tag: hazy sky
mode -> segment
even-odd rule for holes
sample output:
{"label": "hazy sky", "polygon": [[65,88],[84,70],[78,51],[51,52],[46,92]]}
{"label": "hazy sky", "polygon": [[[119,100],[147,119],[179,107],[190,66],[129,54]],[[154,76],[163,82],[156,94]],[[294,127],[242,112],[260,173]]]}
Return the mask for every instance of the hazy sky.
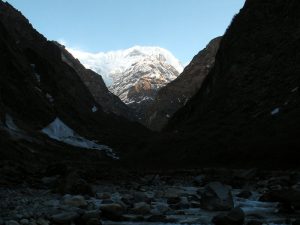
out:
{"label": "hazy sky", "polygon": [[10,3],[24,14],[38,31],[45,35],[48,39],[53,40],[64,41],[68,47],[76,48],[84,51],[95,52],[99,52],[129,48],[135,45],[150,46],[159,46],[169,50],[183,63],[187,62],[213,38],[223,34],[234,16],[244,4],[245,0],[6,0]]}

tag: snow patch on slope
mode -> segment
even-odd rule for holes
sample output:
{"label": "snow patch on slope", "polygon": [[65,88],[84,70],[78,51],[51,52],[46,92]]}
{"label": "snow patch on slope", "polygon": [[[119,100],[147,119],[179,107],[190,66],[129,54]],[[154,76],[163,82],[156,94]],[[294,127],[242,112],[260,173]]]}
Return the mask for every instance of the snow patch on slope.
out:
{"label": "snow patch on slope", "polygon": [[88,140],[82,137],[64,123],[58,118],[56,118],[53,122],[43,129],[42,128],[42,133],[46,134],[48,137],[73,146],[88,149],[94,149],[98,150],[105,151],[108,156],[114,159],[118,159],[118,158],[112,150],[112,149],[105,145],[100,145],[96,143],[93,141]]}
{"label": "snow patch on slope", "polygon": [[169,51],[163,48],[157,47],[151,47],[135,46],[129,49],[113,51],[106,52],[92,53],[82,51],[70,48],[66,48],[73,56],[79,59],[84,66],[88,68],[93,70],[102,76],[107,86],[112,86],[116,79],[117,79],[117,75],[122,73],[129,68],[134,64],[148,58],[152,59],[156,59],[172,66],[180,73],[183,71],[183,66],[175,56]]}

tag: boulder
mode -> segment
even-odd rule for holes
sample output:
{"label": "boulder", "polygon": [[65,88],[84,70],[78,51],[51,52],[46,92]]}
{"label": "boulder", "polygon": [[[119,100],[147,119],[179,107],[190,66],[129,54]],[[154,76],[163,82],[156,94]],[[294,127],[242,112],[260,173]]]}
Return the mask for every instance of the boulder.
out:
{"label": "boulder", "polygon": [[157,203],[156,203],[153,205],[153,209],[151,210],[151,214],[158,215],[164,214],[170,211],[171,210],[168,204],[167,203],[163,203],[159,202]]}
{"label": "boulder", "polygon": [[124,194],[121,199],[122,202],[124,203],[128,206],[133,206],[133,205],[135,201],[134,197],[132,195],[128,194]]}
{"label": "boulder", "polygon": [[21,225],[16,221],[14,220],[10,220],[6,222],[5,225]]}
{"label": "boulder", "polygon": [[226,214],[221,214],[216,216],[212,219],[212,223],[216,225],[243,225],[245,220],[245,214],[241,208],[235,208]]}
{"label": "boulder", "polygon": [[147,222],[166,222],[167,217],[164,215],[151,215],[151,216],[147,218]]}
{"label": "boulder", "polygon": [[150,203],[151,201],[151,199],[147,196],[145,192],[134,192],[132,196],[135,203],[136,202],[143,202]]}
{"label": "boulder", "polygon": [[165,192],[164,197],[168,199],[174,199],[180,197],[181,190],[180,189],[172,188],[168,188]]}
{"label": "boulder", "polygon": [[174,205],[180,203],[181,199],[178,195],[177,197],[170,197],[167,199],[167,203],[170,205]]}
{"label": "boulder", "polygon": [[96,219],[100,220],[100,211],[98,210],[91,210],[89,211],[85,211],[81,218],[82,220],[87,222],[88,220],[92,219]]}
{"label": "boulder", "polygon": [[205,186],[205,189],[201,195],[201,208],[208,210],[215,211],[231,210],[234,206],[233,198],[231,193],[231,189],[230,187],[219,182],[211,182]]}
{"label": "boulder", "polygon": [[74,207],[79,207],[83,208],[88,206],[87,202],[84,197],[80,195],[74,196],[69,195],[65,195],[64,198],[63,202],[66,206],[67,205]]}
{"label": "boulder", "polygon": [[115,221],[119,221],[122,220],[122,215],[124,214],[125,210],[123,206],[119,204],[115,203],[111,203],[113,204],[108,204],[102,205],[101,204],[100,209],[102,213],[102,215],[108,219]]}
{"label": "boulder", "polygon": [[135,222],[140,222],[145,220],[144,216],[140,215],[136,215],[128,214],[127,215],[123,215],[122,218],[124,221]]}
{"label": "boulder", "polygon": [[63,224],[68,224],[79,218],[81,216],[78,213],[74,212],[62,212],[64,213],[60,213],[52,216],[52,220],[54,223]]}
{"label": "boulder", "polygon": [[[28,225],[29,224],[29,220],[27,219],[21,219],[20,222],[20,224],[24,225]],[[2,225],[1,222],[0,224]]]}
{"label": "boulder", "polygon": [[248,221],[246,225],[263,225],[263,222],[256,220],[252,220]]}
{"label": "boulder", "polygon": [[298,219],[296,220],[291,224],[294,225],[300,225],[300,219]]}
{"label": "boulder", "polygon": [[240,192],[237,196],[237,197],[247,199],[251,197],[252,196],[252,192],[250,191],[244,190]]}
{"label": "boulder", "polygon": [[260,201],[273,202],[277,202],[281,203],[287,207],[288,206],[291,208],[298,210],[300,209],[300,191],[295,190],[291,189],[287,189],[289,190],[272,190],[268,192],[267,192],[260,197]]}
{"label": "boulder", "polygon": [[49,225],[49,221],[44,219],[45,218],[38,218],[36,222],[37,222],[38,225]]}
{"label": "boulder", "polygon": [[96,197],[103,200],[111,199],[111,195],[108,193],[96,193]]}
{"label": "boulder", "polygon": [[99,219],[95,218],[93,218],[89,219],[86,223],[86,225],[102,225],[101,221]]}
{"label": "boulder", "polygon": [[193,180],[196,185],[198,186],[202,186],[203,185],[205,180],[205,176],[203,175],[199,175],[193,178],[195,179]]}
{"label": "boulder", "polygon": [[138,202],[140,203],[135,203],[134,206],[131,211],[136,214],[145,215],[145,214],[149,214],[151,209],[150,205],[144,202]]}

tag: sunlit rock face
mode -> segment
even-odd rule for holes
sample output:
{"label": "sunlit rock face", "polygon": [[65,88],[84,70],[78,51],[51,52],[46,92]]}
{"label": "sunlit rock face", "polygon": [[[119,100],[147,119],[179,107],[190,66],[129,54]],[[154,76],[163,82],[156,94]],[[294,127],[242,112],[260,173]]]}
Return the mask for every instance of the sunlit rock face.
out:
{"label": "sunlit rock face", "polygon": [[82,52],[71,49],[68,50],[83,63],[87,67],[101,74],[110,91],[121,99],[125,103],[134,110],[136,118],[141,121],[144,119],[145,110],[154,99],[158,90],[178,77],[178,75],[182,72],[183,68],[182,64],[168,51],[165,49],[157,47],[147,47],[135,46],[125,50],[114,51],[105,53],[97,53],[95,54]]}

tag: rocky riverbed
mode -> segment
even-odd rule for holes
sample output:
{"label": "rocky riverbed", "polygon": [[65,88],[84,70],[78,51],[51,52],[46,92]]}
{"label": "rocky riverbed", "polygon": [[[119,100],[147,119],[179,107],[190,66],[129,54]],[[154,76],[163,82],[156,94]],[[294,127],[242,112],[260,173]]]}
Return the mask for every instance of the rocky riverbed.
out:
{"label": "rocky riverbed", "polygon": [[0,225],[38,225],[61,224],[96,225],[103,224],[110,225],[119,224],[128,225],[151,224],[155,225],[164,224],[193,224],[240,225],[245,224],[249,225],[272,224],[299,224],[300,214],[300,172],[259,172],[255,170],[232,171],[224,170],[208,170],[195,173],[188,172],[169,175],[165,174],[147,174],[137,176],[133,179],[107,180],[96,180],[90,183],[74,171],[62,180],[60,176],[43,177],[34,186],[26,184],[15,186],[4,186],[0,188]]}

